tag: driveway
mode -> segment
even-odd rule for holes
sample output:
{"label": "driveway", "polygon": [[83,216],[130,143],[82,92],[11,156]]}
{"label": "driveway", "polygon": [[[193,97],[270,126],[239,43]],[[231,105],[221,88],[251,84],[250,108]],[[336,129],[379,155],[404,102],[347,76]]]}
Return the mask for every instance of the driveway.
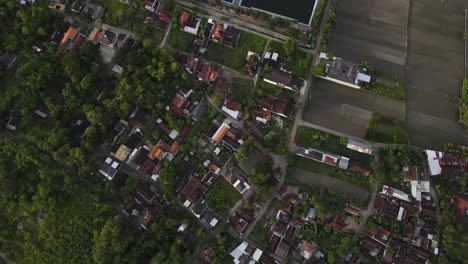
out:
{"label": "driveway", "polygon": [[296,168],[292,169],[289,177],[292,177],[299,182],[313,186],[317,186],[332,189],[339,193],[343,193],[348,195],[356,199],[364,201],[368,199],[369,194],[368,190],[340,180],[327,176],[322,175],[308,171]]}

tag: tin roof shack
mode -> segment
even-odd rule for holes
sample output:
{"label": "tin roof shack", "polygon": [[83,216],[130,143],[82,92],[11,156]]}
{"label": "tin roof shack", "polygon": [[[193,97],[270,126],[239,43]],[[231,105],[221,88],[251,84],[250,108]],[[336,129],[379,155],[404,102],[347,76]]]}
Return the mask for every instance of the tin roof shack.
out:
{"label": "tin roof shack", "polygon": [[104,162],[101,166],[99,170],[99,173],[105,177],[106,179],[111,180],[114,178],[117,173],[118,169],[120,165],[118,162],[111,157],[107,157]]}
{"label": "tin roof shack", "polygon": [[263,255],[263,251],[251,245],[244,241],[231,252],[230,255],[233,259],[234,264],[242,264],[247,263],[251,264],[260,263],[260,259]]}
{"label": "tin roof shack", "polygon": [[16,110],[13,110],[8,118],[7,125],[6,123],[6,128],[12,131],[16,131],[19,127],[21,123],[22,118],[20,112]]}

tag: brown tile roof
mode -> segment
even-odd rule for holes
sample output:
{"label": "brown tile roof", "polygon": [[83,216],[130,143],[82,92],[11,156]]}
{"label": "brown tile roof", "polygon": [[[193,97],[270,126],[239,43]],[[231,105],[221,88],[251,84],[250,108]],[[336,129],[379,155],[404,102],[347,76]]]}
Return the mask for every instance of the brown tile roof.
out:
{"label": "brown tile roof", "polygon": [[199,178],[192,175],[188,177],[188,178],[178,191],[180,194],[193,203],[198,201],[208,189],[208,188],[209,187],[202,183],[200,179]]}
{"label": "brown tile roof", "polygon": [[85,42],[86,38],[84,35],[80,34],[79,33],[75,40],[73,46],[71,50],[73,52],[78,52],[80,49],[83,43]]}
{"label": "brown tile roof", "polygon": [[288,86],[291,84],[292,80],[292,75],[289,73],[275,68],[270,72],[265,75],[265,79],[278,83],[283,85]]}
{"label": "brown tile roof", "polygon": [[178,108],[181,108],[182,104],[183,105],[185,101],[185,99],[177,93],[172,99],[171,102],[171,104]]}
{"label": "brown tile roof", "polygon": [[212,66],[207,62],[204,62],[200,72],[198,75],[198,77],[203,83],[208,84],[211,82],[214,82],[216,79],[218,74],[216,70],[214,70]]}
{"label": "brown tile roof", "polygon": [[255,109],[252,109],[251,114],[253,117],[257,117],[268,120],[269,122],[271,119],[271,110],[265,110],[262,108],[254,108]]}
{"label": "brown tile roof", "polygon": [[273,108],[273,112],[274,112],[285,115],[285,116],[290,117],[292,116],[294,109],[291,103],[288,102],[284,100],[277,99],[274,104]]}
{"label": "brown tile roof", "polygon": [[177,154],[178,151],[180,147],[181,143],[179,141],[175,140],[170,147],[168,151],[170,153],[173,155]]}
{"label": "brown tile roof", "polygon": [[234,101],[228,100],[227,99],[224,105],[226,107],[231,110],[236,111],[240,111],[241,113],[243,109],[242,104],[239,103]]}
{"label": "brown tile roof", "polygon": [[272,96],[267,96],[265,97],[256,99],[256,104],[259,106],[268,110],[272,110],[276,99],[276,97]]}

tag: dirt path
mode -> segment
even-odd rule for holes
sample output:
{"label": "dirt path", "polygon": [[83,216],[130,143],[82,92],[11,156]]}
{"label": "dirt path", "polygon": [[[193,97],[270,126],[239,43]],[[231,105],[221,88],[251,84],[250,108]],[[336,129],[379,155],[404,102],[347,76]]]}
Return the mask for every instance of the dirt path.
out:
{"label": "dirt path", "polygon": [[368,190],[363,188],[331,177],[325,176],[305,170],[294,168],[290,174],[296,180],[302,183],[317,186],[333,189],[339,193],[343,193],[348,195],[352,197],[363,201],[368,199],[369,194]]}

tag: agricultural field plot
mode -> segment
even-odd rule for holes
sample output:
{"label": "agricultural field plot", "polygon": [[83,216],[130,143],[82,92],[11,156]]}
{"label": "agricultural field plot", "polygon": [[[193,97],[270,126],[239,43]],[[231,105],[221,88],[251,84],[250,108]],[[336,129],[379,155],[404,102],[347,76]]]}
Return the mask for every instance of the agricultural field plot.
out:
{"label": "agricultural field plot", "polygon": [[303,119],[307,122],[338,131],[356,137],[363,138],[366,136],[368,125],[374,113],[401,121],[405,121],[405,106],[403,102],[396,101],[383,96],[373,94],[365,91],[361,91],[324,80],[318,80],[312,89],[310,99],[306,106]]}
{"label": "agricultural field plot", "polygon": [[335,24],[332,30],[332,35],[328,44],[328,49],[336,56],[359,63],[366,60],[373,67],[379,71],[403,79],[407,47],[407,25],[409,5],[409,1],[405,0],[384,1],[378,0],[355,0],[353,1],[338,1],[335,9],[336,17]]}
{"label": "agricultural field plot", "polygon": [[368,130],[366,135],[366,139],[375,142],[385,143],[408,144],[408,136],[405,130],[404,122],[376,115],[375,114],[369,124]]}
{"label": "agricultural field plot", "polygon": [[190,52],[195,36],[188,33],[182,32],[180,30],[172,29],[169,36],[168,42],[171,47],[177,50],[179,50],[185,52]]}
{"label": "agricultural field plot", "polygon": [[460,96],[462,80],[464,76],[464,43],[463,39],[464,23],[464,9],[468,8],[467,0],[432,1],[415,0],[411,2],[410,16],[408,28],[408,51],[405,78],[407,113],[407,128],[411,142],[416,145],[429,148],[437,148],[448,141],[457,144],[466,144],[465,129],[458,121],[458,108],[457,101],[453,99]]}

